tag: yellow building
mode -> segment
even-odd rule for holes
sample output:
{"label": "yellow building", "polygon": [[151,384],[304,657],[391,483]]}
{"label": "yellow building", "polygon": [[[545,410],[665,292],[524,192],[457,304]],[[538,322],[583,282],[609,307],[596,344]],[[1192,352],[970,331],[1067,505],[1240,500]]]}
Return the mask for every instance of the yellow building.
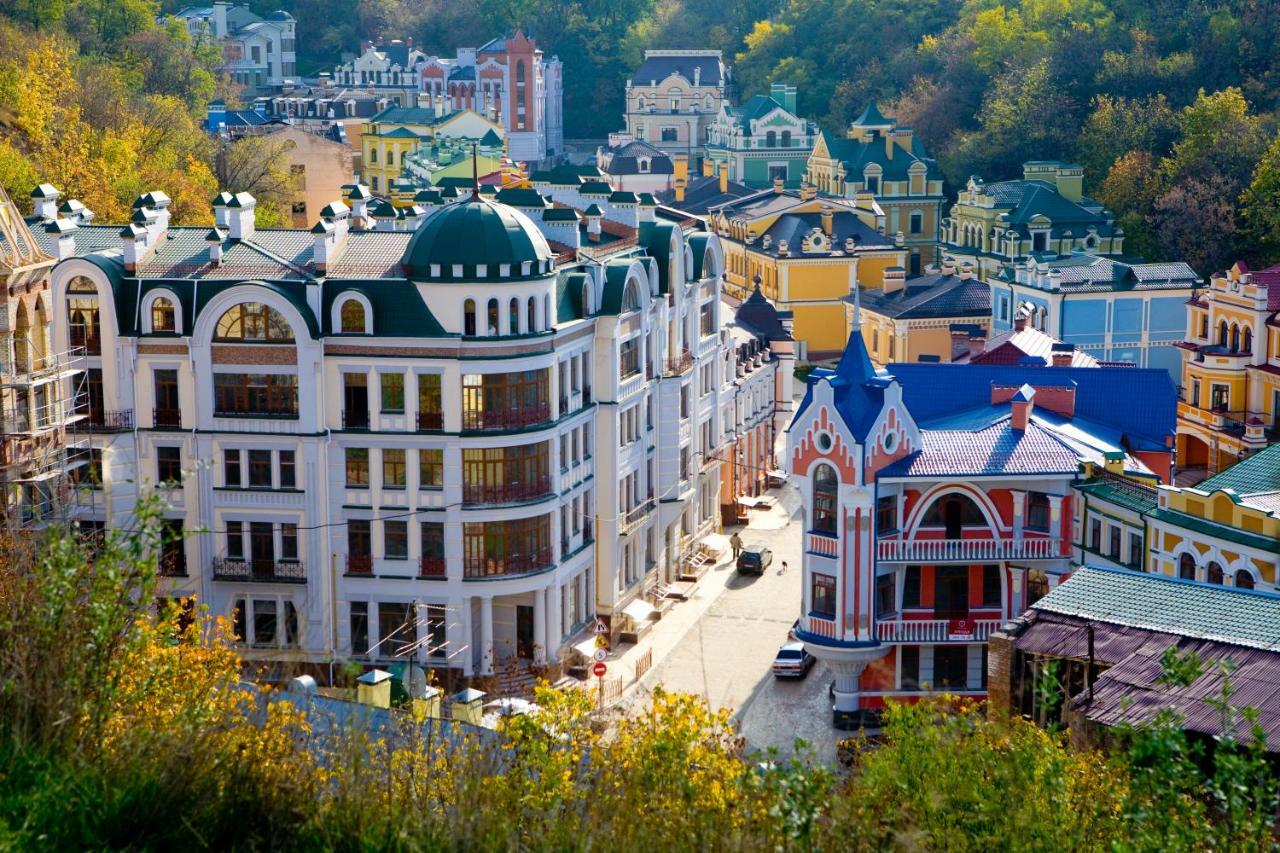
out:
{"label": "yellow building", "polygon": [[1276,312],[1280,307],[1280,265],[1252,273],[1240,262],[1225,273],[1213,276],[1208,287],[1189,303],[1187,338],[1180,346],[1183,355],[1182,396],[1178,406],[1177,445],[1179,464],[1182,469],[1202,469],[1212,474],[1259,450],[1280,437],[1280,326]]}
{"label": "yellow building", "polygon": [[471,110],[460,110],[445,115],[432,108],[410,108],[394,106],[384,109],[370,118],[361,138],[361,180],[376,194],[386,193],[402,173],[406,160],[425,146],[429,147],[437,137],[469,140],[496,139],[505,143],[506,136],[503,126]]}
{"label": "yellow building", "polygon": [[1273,445],[1193,487],[1159,487],[1159,507],[1148,514],[1148,570],[1183,579],[1276,592],[1280,562],[1280,444]]}
{"label": "yellow building", "polygon": [[846,300],[856,287],[881,288],[888,268],[904,266],[907,253],[900,240],[884,236],[884,213],[870,194],[861,193],[852,199],[818,198],[816,189],[808,185],[797,191],[783,190],[780,180],[773,190],[754,194],[713,209],[707,220],[720,237],[725,253],[725,292],[736,298],[745,300],[756,286],[781,310],[793,313],[793,335],[798,343],[800,360],[818,360],[837,357],[844,349],[851,328],[852,310]]}
{"label": "yellow building", "polygon": [[851,125],[844,138],[820,132],[808,161],[805,180],[826,194],[850,198],[864,192],[873,195],[885,214],[885,232],[891,236],[901,232],[908,253],[906,267],[910,276],[918,276],[927,265],[940,261],[938,250],[939,230],[944,199],[942,175],[911,129],[882,114],[873,100]]}
{"label": "yellow building", "polygon": [[[868,289],[859,294],[862,336],[873,362],[879,367],[895,362],[951,362],[957,333],[962,334],[964,353],[968,353],[968,340],[975,337],[986,338],[990,329],[991,303],[990,288],[975,275],[971,264],[958,269],[950,259],[945,259],[940,268],[908,280],[900,267],[887,268],[880,290]],[[855,309],[853,297],[847,297],[850,313]]]}

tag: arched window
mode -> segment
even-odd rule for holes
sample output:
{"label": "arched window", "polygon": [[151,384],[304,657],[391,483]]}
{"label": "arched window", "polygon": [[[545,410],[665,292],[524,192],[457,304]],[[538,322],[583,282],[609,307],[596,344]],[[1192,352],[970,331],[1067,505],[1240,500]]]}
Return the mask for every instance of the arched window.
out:
{"label": "arched window", "polygon": [[1243,334],[1241,351],[1245,353],[1252,353],[1252,332],[1250,327],[1245,327]]}
{"label": "arched window", "polygon": [[1209,325],[1208,314],[1201,315],[1200,332],[1200,338],[1207,340],[1209,336]]}
{"label": "arched window", "polygon": [[981,510],[971,497],[961,494],[947,494],[929,506],[921,522],[922,527],[943,527],[946,531],[946,539],[960,539],[964,526],[987,525],[986,519]]}
{"label": "arched window", "polygon": [[509,327],[508,334],[513,335],[520,334],[520,308],[519,299],[512,297],[509,303],[508,319]]}
{"label": "arched window", "polygon": [[263,303],[249,302],[236,305],[225,312],[218,321],[215,333],[215,340],[228,340],[290,342],[294,340],[293,332],[287,321],[278,311]]}
{"label": "arched window", "polygon": [[639,286],[633,281],[628,283],[624,292],[622,311],[626,312],[639,310],[641,306],[641,302]]}
{"label": "arched window", "polygon": [[[69,284],[67,301],[69,342],[73,348],[84,348],[86,355],[97,355],[101,353],[100,324],[100,313],[96,287],[90,279],[82,276],[75,276]],[[23,319],[20,313],[19,322]]]}
{"label": "arched window", "polygon": [[1219,345],[1225,348],[1228,343],[1228,326],[1225,320],[1220,322],[1219,328],[1218,341]]}
{"label": "arched window", "polygon": [[500,310],[497,298],[492,298],[488,301],[487,308],[486,335],[490,336],[497,336],[499,327]]}
{"label": "arched window", "polygon": [[1214,561],[1209,563],[1207,571],[1207,582],[1216,585],[1223,585],[1225,581],[1224,572],[1221,566],[1218,562]]}
{"label": "arched window", "polygon": [[528,332],[533,333],[538,331],[537,315],[536,308],[536,297],[531,296],[528,300],[527,305],[527,326]]}
{"label": "arched window", "polygon": [[176,332],[176,317],[173,303],[167,297],[158,297],[151,303],[151,331],[155,333]]}
{"label": "arched window", "polygon": [[1240,350],[1240,330],[1238,324],[1232,324],[1230,334],[1230,351],[1237,352]]}
{"label": "arched window", "polygon": [[345,334],[363,334],[366,330],[366,315],[364,306],[358,301],[354,299],[349,299],[342,304],[340,311],[341,332]]}
{"label": "arched window", "polygon": [[1184,553],[1179,557],[1179,578],[1185,580],[1196,580],[1196,568],[1194,559],[1190,554]]}
{"label": "arched window", "polygon": [[474,300],[470,298],[464,301],[463,336],[476,336],[477,332],[476,317],[476,304]]}
{"label": "arched window", "polygon": [[771,130],[766,132],[766,148],[772,148],[776,147],[777,139],[776,131]]}
{"label": "arched window", "polygon": [[818,466],[813,477],[813,515],[811,529],[815,531],[833,535],[837,533],[838,511],[837,493],[838,489],[838,480],[834,467],[824,463]]}
{"label": "arched window", "polygon": [[1237,588],[1251,590],[1255,588],[1255,582],[1252,574],[1245,570],[1241,569],[1236,572],[1234,578],[1234,584]]}

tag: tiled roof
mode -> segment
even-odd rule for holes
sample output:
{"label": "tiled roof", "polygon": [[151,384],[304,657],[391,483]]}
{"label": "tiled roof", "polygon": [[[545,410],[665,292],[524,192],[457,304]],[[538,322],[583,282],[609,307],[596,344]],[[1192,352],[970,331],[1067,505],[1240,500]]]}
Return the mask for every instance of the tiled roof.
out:
{"label": "tiled roof", "polygon": [[[776,256],[780,250],[781,241],[786,240],[789,254],[794,257],[803,257],[802,242],[815,228],[822,229],[822,215],[817,212],[786,213],[778,217],[765,233],[772,243],[766,248],[761,240],[753,245],[753,251]],[[832,234],[827,238],[831,248],[822,250],[821,254],[828,254],[834,250],[843,251],[846,239],[852,237],[857,248],[893,247],[892,241],[867,226],[855,213],[837,208],[832,217]]]}
{"label": "tiled roof", "polygon": [[1129,479],[1112,476],[1098,477],[1081,484],[1077,487],[1081,492],[1141,513],[1154,511],[1158,505],[1158,491],[1153,487],[1144,485]]}
{"label": "tiled roof", "polygon": [[876,126],[893,125],[893,120],[887,117],[879,110],[877,102],[873,99],[868,104],[861,114],[851,123],[855,126]]}
{"label": "tiled roof", "polygon": [[1178,635],[1217,641],[1252,648],[1280,651],[1280,597],[1228,587],[1214,586],[1138,572],[1087,567],[1078,570],[1065,582],[1032,605],[1032,609]]}
{"label": "tiled roof", "polygon": [[709,52],[705,54],[664,55],[647,52],[644,61],[631,77],[635,85],[648,85],[652,82],[660,83],[671,74],[678,73],[691,83],[695,79],[695,67],[700,69],[699,85],[716,86],[722,82],[723,66],[719,52]]}
{"label": "tiled roof", "polygon": [[757,192],[745,185],[730,180],[726,182],[726,192],[720,192],[719,176],[700,176],[689,179],[683,201],[677,201],[674,189],[658,192],[657,198],[664,205],[697,215],[705,215],[711,208],[721,206]]}
{"label": "tiled roof", "polygon": [[[904,288],[888,294],[879,289],[863,289],[860,295],[861,306],[881,315],[899,319],[917,319],[987,317],[991,313],[990,286],[975,277],[964,279],[957,275],[928,274],[908,281]],[[847,297],[845,301],[853,301],[853,297]]]}
{"label": "tiled roof", "polygon": [[1220,524],[1195,516],[1165,508],[1159,508],[1148,514],[1150,518],[1164,522],[1170,525],[1193,531],[1206,537],[1222,539],[1266,552],[1276,550],[1276,542],[1273,538],[1249,532],[1238,528]]}
{"label": "tiled roof", "polygon": [[1274,444],[1194,486],[1197,490],[1208,491],[1231,489],[1241,496],[1256,494],[1267,494],[1280,491],[1280,444]]}
{"label": "tiled roof", "polygon": [[1136,368],[1112,369],[986,364],[941,364],[893,363],[888,371],[902,382],[905,403],[917,421],[925,421],[990,404],[992,385],[1058,386],[1068,384],[1075,385],[1075,416],[1116,428],[1137,449],[1167,449],[1166,439],[1175,432],[1176,410],[1176,390],[1167,371],[1160,369]]}
{"label": "tiled roof", "polygon": [[843,165],[847,178],[852,181],[861,181],[866,167],[873,162],[879,166],[882,179],[892,181],[904,181],[909,178],[911,166],[918,162],[926,166],[926,178],[933,179],[939,177],[935,161],[928,156],[918,140],[912,139],[912,150],[908,152],[896,146],[891,158],[883,139],[867,141],[824,135],[829,154]]}
{"label": "tiled roof", "polygon": [[734,319],[737,324],[768,340],[790,340],[791,336],[786,330],[779,318],[777,309],[756,287],[747,299],[737,308]]}
{"label": "tiled roof", "polygon": [[1078,454],[1036,423],[1029,423],[1025,431],[1012,428],[1010,417],[1006,414],[995,423],[979,430],[921,429],[923,448],[882,470],[881,476],[963,476],[1072,473],[1080,467]]}
{"label": "tiled roof", "polygon": [[[1011,329],[992,338],[986,345],[983,352],[976,356],[969,357],[969,363],[1016,364],[1024,357],[1034,357],[1043,359],[1046,364],[1052,364],[1052,347],[1063,342],[1028,325],[1021,330]],[[1071,367],[1096,367],[1099,363],[1095,357],[1077,348],[1072,351]]]}

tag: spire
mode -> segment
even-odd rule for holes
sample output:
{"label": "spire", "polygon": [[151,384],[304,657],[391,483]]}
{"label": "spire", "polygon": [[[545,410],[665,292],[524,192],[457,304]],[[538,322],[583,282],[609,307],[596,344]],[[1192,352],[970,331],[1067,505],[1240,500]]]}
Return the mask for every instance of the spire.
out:
{"label": "spire", "polygon": [[853,326],[853,331],[856,333],[860,332],[861,325],[860,312],[860,293],[861,287],[856,281],[854,287],[854,299]]}
{"label": "spire", "polygon": [[473,139],[471,143],[473,166],[473,192],[470,201],[476,201],[480,200],[478,172],[478,142]]}

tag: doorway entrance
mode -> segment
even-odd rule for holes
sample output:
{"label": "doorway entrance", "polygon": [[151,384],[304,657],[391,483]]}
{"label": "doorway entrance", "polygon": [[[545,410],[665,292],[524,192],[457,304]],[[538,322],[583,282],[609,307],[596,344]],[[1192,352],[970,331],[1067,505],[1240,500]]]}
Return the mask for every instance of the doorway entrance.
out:
{"label": "doorway entrance", "polygon": [[516,610],[516,621],[517,653],[518,657],[528,659],[533,658],[534,646],[534,607],[526,605],[517,605]]}
{"label": "doorway entrance", "polygon": [[969,570],[967,566],[940,566],[935,568],[935,617],[941,619],[967,619],[969,614]]}

